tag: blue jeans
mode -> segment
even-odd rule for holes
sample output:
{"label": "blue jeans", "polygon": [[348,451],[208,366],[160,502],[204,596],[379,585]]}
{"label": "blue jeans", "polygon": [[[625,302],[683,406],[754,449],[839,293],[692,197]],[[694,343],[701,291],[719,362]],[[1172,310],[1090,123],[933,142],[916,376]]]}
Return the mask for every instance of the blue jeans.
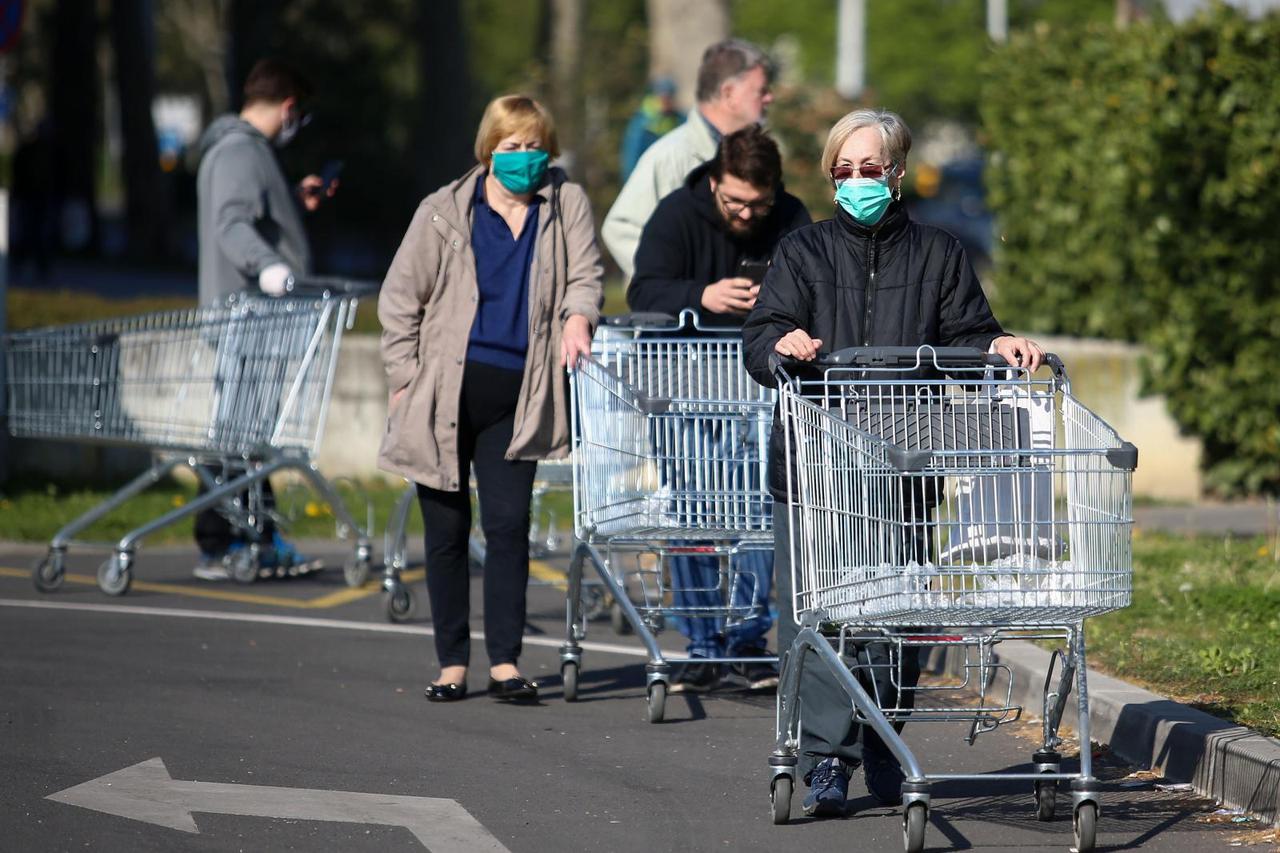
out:
{"label": "blue jeans", "polygon": [[[734,656],[741,648],[765,648],[765,637],[773,623],[769,607],[769,598],[772,586],[774,554],[766,550],[752,550],[733,555],[731,566],[738,571],[729,604],[738,613],[753,611],[748,618],[738,620],[727,628],[723,617],[695,617],[675,615],[674,622],[680,633],[688,639],[688,653],[694,657],[713,657]],[[713,555],[679,555],[668,558],[673,588],[673,602],[677,610],[686,607],[723,607],[723,598],[719,586],[719,558]]]}
{"label": "blue jeans", "polygon": [[[774,556],[771,549],[743,551],[731,557],[730,569],[737,571],[728,604],[738,617],[728,621],[722,616],[682,616],[682,608],[724,609],[726,603],[720,587],[720,558],[716,555],[676,555],[668,558],[674,609],[673,620],[678,630],[688,639],[689,656],[714,657],[733,656],[740,648],[765,648],[765,636],[774,623],[768,607],[772,588]],[[726,421],[694,421],[676,426],[673,444],[687,464],[668,468],[664,485],[695,495],[704,488],[749,494],[762,488],[760,450],[763,446],[763,423]],[[696,528],[700,520],[696,512],[684,522]],[[699,463],[711,462],[713,471],[701,471]],[[689,503],[696,507],[699,503],[695,497]]]}

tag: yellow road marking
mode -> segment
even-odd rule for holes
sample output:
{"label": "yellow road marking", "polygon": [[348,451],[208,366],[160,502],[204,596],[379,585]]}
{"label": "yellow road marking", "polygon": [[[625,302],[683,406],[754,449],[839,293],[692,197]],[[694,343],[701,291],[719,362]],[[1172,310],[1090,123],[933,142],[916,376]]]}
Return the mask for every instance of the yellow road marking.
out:
{"label": "yellow road marking", "polygon": [[543,561],[530,559],[530,574],[535,578],[545,582],[560,590],[567,590],[566,573]]}

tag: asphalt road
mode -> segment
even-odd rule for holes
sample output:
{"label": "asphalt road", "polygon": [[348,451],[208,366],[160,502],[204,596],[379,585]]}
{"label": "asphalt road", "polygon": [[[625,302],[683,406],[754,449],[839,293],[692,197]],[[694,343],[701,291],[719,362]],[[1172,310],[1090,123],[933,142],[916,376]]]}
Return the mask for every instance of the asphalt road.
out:
{"label": "asphalt road", "polygon": [[[855,776],[847,819],[770,824],[767,761],[773,730],[773,699],[726,688],[703,698],[670,698],[664,724],[646,724],[642,661],[633,638],[616,638],[604,622],[594,626],[582,673],[580,702],[562,701],[556,649],[563,631],[563,593],[542,584],[533,588],[523,669],[542,683],[542,704],[531,707],[504,706],[486,698],[483,646],[477,642],[469,700],[449,705],[427,704],[421,690],[433,673],[429,613],[404,627],[387,624],[376,588],[347,591],[339,570],[303,580],[261,582],[249,587],[191,581],[192,550],[143,550],[129,595],[104,597],[91,580],[103,552],[72,552],[67,585],[55,594],[37,594],[24,572],[34,550],[8,545],[0,553],[0,850],[382,851],[500,849],[523,851],[788,850],[901,850],[901,812],[873,806]],[[1060,796],[1057,820],[1037,824],[1026,783],[943,782],[935,786],[926,850],[1067,850],[1072,840],[1068,797]],[[1129,770],[1103,761],[1104,791],[1098,849],[1172,851],[1226,850],[1242,826],[1205,821],[1205,801],[1118,782]],[[943,773],[1024,768],[1035,745],[1028,738],[1002,730],[966,747],[960,727],[916,725],[906,732],[929,770]],[[663,647],[679,648],[678,639],[667,633]]]}

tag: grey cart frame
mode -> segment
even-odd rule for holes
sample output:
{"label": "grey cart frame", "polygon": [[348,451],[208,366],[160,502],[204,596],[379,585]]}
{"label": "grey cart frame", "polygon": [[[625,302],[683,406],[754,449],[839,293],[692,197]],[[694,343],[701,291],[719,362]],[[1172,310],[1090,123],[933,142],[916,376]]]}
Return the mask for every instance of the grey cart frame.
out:
{"label": "grey cart frame", "polygon": [[103,593],[120,596],[130,588],[137,550],[150,534],[206,509],[217,508],[250,542],[229,559],[229,571],[238,581],[251,582],[259,576],[261,543],[254,540],[266,516],[285,523],[262,499],[262,482],[277,471],[294,470],[333,508],[340,537],[354,539],[353,551],[343,567],[347,584],[358,587],[366,581],[373,556],[369,537],[313,460],[322,439],[343,334],[352,327],[359,296],[375,291],[370,285],[338,279],[293,279],[284,298],[235,295],[223,306],[160,313],[16,333],[7,338],[8,424],[13,436],[138,447],[154,452],[155,463],[97,506],[65,525],[52,539],[47,554],[32,567],[33,582],[41,592],[54,592],[63,584],[67,553],[79,533],[181,467],[190,468],[207,491],[119,538],[96,574]]}
{"label": "grey cart frame", "polygon": [[[560,655],[565,700],[575,702],[591,600],[586,574],[589,565],[616,608],[615,628],[628,627],[645,647],[647,719],[661,722],[673,664],[688,663],[691,658],[666,656],[655,635],[674,616],[736,620],[755,618],[768,604],[756,585],[740,580],[737,555],[772,550],[772,503],[765,484],[764,457],[774,395],[751,380],[743,368],[740,330],[701,326],[695,313],[687,311],[674,320],[663,315],[632,315],[614,319],[600,330],[592,357],[582,359],[571,374],[575,545],[569,566],[566,611],[566,641]],[[696,554],[715,558],[719,564],[715,589],[681,590],[669,569],[671,557]],[[708,596],[721,603],[676,607],[675,596],[681,592]],[[722,657],[697,659],[717,663],[758,662],[761,658]],[[746,602],[736,591],[749,588]]]}
{"label": "grey cart frame", "polygon": [[[978,350],[924,347],[844,350],[807,365],[775,361],[785,442],[794,596],[789,605],[801,630],[783,658],[774,749],[769,759],[773,822],[788,822],[800,743],[800,684],[806,664],[827,668],[848,695],[853,718],[877,733],[903,767],[903,839],[908,853],[922,850],[933,780],[982,778],[1030,781],[1039,820],[1053,819],[1058,785],[1070,786],[1075,848],[1094,849],[1100,794],[1091,761],[1084,620],[1129,605],[1132,587],[1132,476],[1137,450],[1072,396],[1064,364],[1049,354],[1049,378],[1036,378]],[[963,724],[968,742],[1019,718],[1023,709],[1012,704],[1012,673],[1004,695],[990,695],[997,643],[1014,637],[1058,642],[1044,686],[1042,741],[1027,772],[974,775],[927,772],[893,725],[907,721]],[[962,683],[906,686],[903,657],[932,646],[945,646],[958,666]],[[1058,729],[1074,686],[1079,717],[1079,770],[1063,769]],[[858,656],[869,643],[887,646],[887,656]],[[977,703],[947,699],[957,691],[977,691]],[[878,694],[886,674],[898,699]]]}

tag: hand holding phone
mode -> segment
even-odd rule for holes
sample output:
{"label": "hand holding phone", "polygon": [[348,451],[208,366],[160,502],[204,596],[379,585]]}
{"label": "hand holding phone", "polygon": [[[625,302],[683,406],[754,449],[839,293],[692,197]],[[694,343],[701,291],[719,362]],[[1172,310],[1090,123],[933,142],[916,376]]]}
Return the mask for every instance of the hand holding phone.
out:
{"label": "hand holding phone", "polygon": [[748,279],[757,284],[761,283],[770,265],[769,260],[753,260],[744,258],[739,262],[738,274],[740,277]]}

